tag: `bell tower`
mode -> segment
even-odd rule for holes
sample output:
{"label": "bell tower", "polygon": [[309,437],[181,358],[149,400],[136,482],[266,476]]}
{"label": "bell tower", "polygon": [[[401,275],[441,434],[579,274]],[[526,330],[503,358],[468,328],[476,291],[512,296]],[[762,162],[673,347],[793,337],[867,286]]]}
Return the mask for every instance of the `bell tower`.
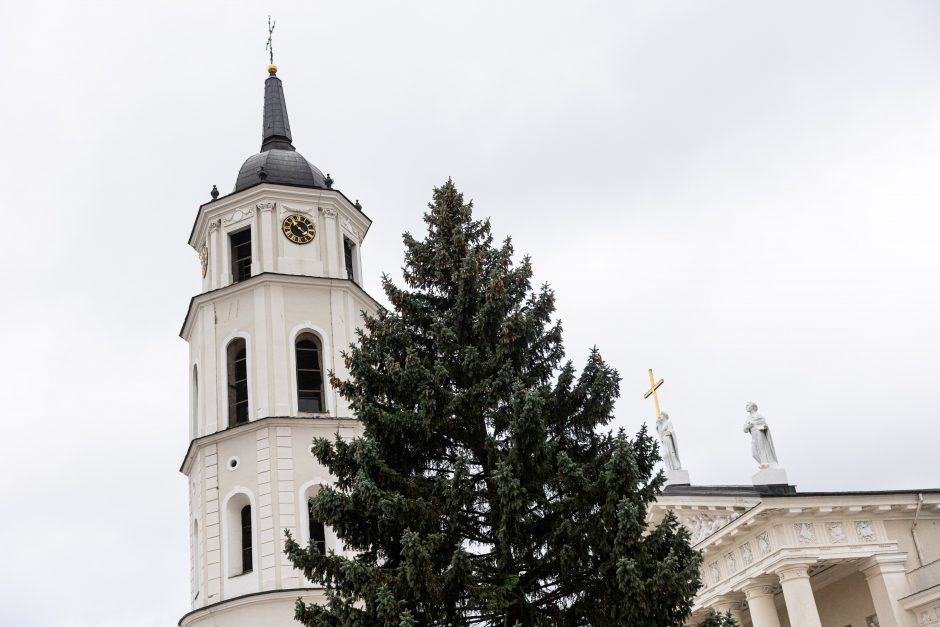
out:
{"label": "bell tower", "polygon": [[355,436],[359,427],[343,399],[332,389],[327,374],[331,369],[341,378],[347,374],[340,352],[353,341],[362,311],[375,312],[379,305],[361,288],[360,248],[372,221],[334,185],[294,148],[282,83],[272,63],[265,83],[261,150],[242,163],[232,193],[221,197],[214,187],[211,201],[199,207],[189,241],[201,260],[202,288],[191,300],[180,335],[189,344],[190,442],[180,470],[188,479],[192,610],[180,619],[180,627],[215,625],[260,627],[293,625],[294,600],[322,601],[323,593],[292,567],[282,552],[285,529],[305,543],[312,540],[320,550],[344,551],[331,530],[310,517],[306,502],[330,477],[309,452],[314,437]]}

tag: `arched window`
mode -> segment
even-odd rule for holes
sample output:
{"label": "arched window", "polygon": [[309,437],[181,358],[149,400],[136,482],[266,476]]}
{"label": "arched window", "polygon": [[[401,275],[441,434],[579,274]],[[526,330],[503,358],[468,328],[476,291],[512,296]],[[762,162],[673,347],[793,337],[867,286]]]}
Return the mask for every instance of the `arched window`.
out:
{"label": "arched window", "polygon": [[252,532],[251,509],[250,505],[243,506],[240,513],[241,525],[241,561],[242,573],[247,573],[252,571],[253,564],[252,561]]}
{"label": "arched window", "polygon": [[251,501],[249,495],[243,492],[232,494],[225,504],[224,537],[223,541],[226,547],[225,569],[227,576],[233,578],[253,571],[253,525]]}
{"label": "arched window", "polygon": [[323,523],[315,518],[311,507],[308,500],[308,525],[310,542],[314,544],[316,549],[321,555],[325,555],[326,551],[325,546],[325,529]]}
{"label": "arched window", "polygon": [[307,413],[320,412],[324,411],[322,368],[320,342],[316,335],[309,333],[299,335],[295,344],[297,392],[298,398],[298,411]]}
{"label": "arched window", "polygon": [[227,347],[228,421],[229,428],[248,421],[248,388],[246,342],[243,338],[235,338]]}
{"label": "arched window", "polygon": [[193,367],[192,391],[191,424],[191,436],[194,440],[198,435],[198,408],[199,404],[198,391],[198,370],[196,364]]}

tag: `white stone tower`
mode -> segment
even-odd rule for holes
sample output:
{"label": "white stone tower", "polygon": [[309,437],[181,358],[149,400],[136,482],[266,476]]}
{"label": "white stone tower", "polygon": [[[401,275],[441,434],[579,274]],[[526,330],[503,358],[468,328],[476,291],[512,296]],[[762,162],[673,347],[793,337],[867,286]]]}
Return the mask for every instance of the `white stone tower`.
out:
{"label": "white stone tower", "polygon": [[272,64],[265,84],[262,151],[248,158],[240,169],[233,192],[200,206],[188,242],[200,255],[203,280],[201,293],[192,299],[180,335],[190,344],[189,375],[191,390],[190,443],[180,471],[188,478],[190,511],[192,610],[180,619],[181,627],[216,625],[262,627],[293,626],[293,604],[299,595],[310,601],[322,598],[322,592],[291,567],[282,552],[285,528],[303,543],[312,539],[326,549],[343,550],[333,534],[308,515],[306,500],[330,478],[309,452],[313,437],[352,436],[359,429],[343,399],[331,388],[326,373],[333,369],[341,379],[347,373],[339,352],[352,342],[362,311],[376,312],[377,303],[360,288],[360,246],[371,222],[358,205],[331,186],[333,182],[294,150],[282,85]]}

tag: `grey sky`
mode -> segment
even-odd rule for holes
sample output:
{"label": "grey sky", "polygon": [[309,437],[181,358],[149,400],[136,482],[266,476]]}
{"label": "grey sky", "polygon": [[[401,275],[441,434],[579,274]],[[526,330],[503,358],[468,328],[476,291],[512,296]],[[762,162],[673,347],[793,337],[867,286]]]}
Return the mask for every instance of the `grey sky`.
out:
{"label": "grey sky", "polygon": [[297,147],[375,220],[362,251],[366,290],[380,298],[379,273],[400,277],[402,231],[422,232],[421,215],[432,187],[451,176],[500,235],[512,234],[518,252],[532,254],[538,279],[555,287],[569,353],[579,365],[595,343],[624,377],[617,424],[633,432],[655,412],[643,398],[649,366],[666,379],[661,400],[677,426],[681,456],[695,483],[748,483],[755,467],[743,427],[745,401],[755,400],[771,424],[781,461],[801,490],[940,487],[936,466],[940,364],[940,216],[940,5],[930,2],[366,3],[308,3],[1,3],[0,14],[2,152],[4,305],[0,310],[0,374],[4,565],[0,570],[0,624],[74,626],[172,625],[188,608],[186,481],[177,471],[187,445],[187,349],[177,333],[190,297],[198,291],[198,258],[185,243],[197,208],[213,185],[229,192],[241,161],[259,149],[266,13],[276,17],[275,47]]}

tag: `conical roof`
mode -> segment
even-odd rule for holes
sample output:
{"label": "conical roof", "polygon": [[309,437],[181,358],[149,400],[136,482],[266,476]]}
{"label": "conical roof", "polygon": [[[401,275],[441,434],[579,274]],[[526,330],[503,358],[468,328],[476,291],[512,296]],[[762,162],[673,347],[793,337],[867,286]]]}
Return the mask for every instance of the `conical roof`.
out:
{"label": "conical roof", "polygon": [[244,162],[239,171],[234,191],[237,192],[262,182],[306,187],[329,188],[322,172],[298,153],[293,145],[282,82],[276,75],[277,66],[271,65],[265,87],[261,152],[250,157]]}

